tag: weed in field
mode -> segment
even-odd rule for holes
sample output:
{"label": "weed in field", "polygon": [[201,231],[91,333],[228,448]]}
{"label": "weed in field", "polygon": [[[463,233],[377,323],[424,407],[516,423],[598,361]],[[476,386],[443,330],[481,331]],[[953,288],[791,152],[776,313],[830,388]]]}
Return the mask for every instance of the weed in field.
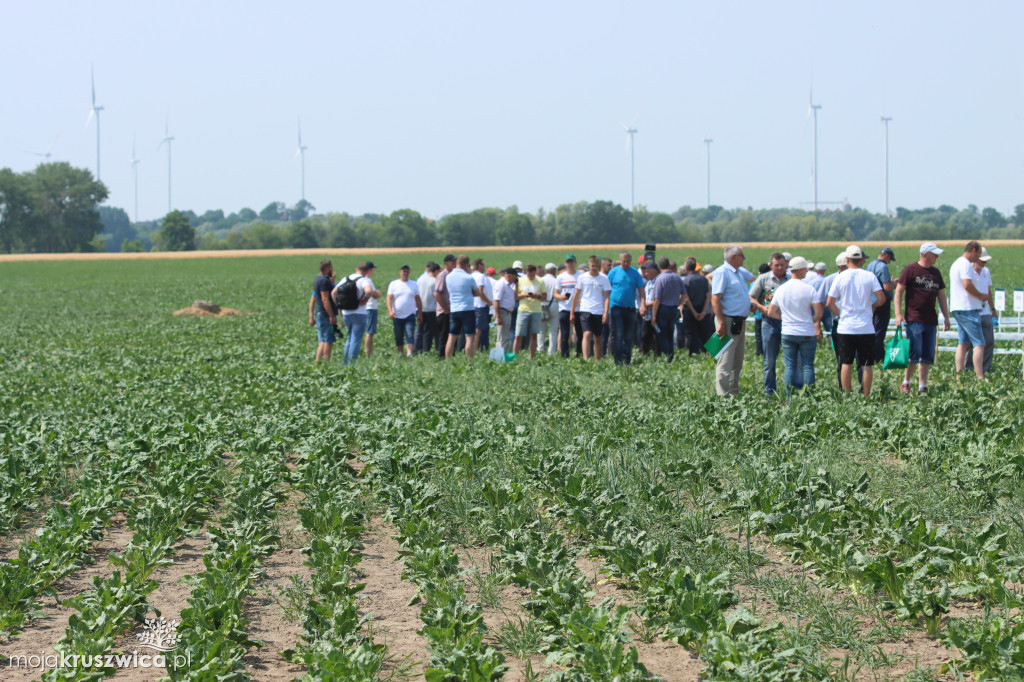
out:
{"label": "weed in field", "polygon": [[311,585],[301,576],[291,575],[285,585],[271,585],[263,587],[263,591],[270,596],[281,610],[286,621],[291,622],[300,622],[311,594]]}
{"label": "weed in field", "polygon": [[495,639],[504,649],[517,658],[528,661],[530,657],[540,652],[544,637],[544,630],[535,620],[516,617],[505,622],[501,628],[495,635]]}

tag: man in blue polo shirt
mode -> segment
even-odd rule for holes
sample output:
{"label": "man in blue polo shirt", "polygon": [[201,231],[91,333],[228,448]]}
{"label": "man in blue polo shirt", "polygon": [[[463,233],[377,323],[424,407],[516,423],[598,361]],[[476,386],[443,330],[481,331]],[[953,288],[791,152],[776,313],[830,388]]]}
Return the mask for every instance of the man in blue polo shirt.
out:
{"label": "man in blue polo shirt", "polygon": [[742,247],[738,245],[731,245],[724,250],[724,263],[713,272],[711,285],[712,307],[715,316],[717,332],[720,336],[732,338],[732,344],[718,356],[716,368],[716,393],[722,396],[738,396],[740,370],[742,369],[746,326],[746,317],[750,314],[751,304],[746,281],[740,270],[745,258]]}
{"label": "man in blue polo shirt", "polygon": [[608,276],[612,289],[610,296],[610,316],[612,325],[613,355],[616,364],[627,364],[631,362],[632,350],[636,334],[637,302],[639,296],[641,316],[647,311],[644,292],[644,279],[636,268],[631,267],[632,256],[630,252],[622,252],[620,256],[620,264],[609,271]]}

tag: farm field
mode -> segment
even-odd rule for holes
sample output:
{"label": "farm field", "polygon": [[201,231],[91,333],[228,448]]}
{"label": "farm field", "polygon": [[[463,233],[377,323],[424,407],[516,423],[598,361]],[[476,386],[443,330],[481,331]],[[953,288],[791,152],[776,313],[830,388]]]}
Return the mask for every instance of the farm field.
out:
{"label": "farm field", "polygon": [[[902,395],[895,374],[878,371],[871,400],[838,394],[832,354],[818,353],[816,390],[785,403],[763,397],[752,343],[748,343],[739,399],[728,403],[715,397],[710,359],[637,360],[629,368],[544,357],[505,364],[397,357],[385,313],[373,356],[347,368],[313,366],[315,335],[306,320],[318,255],[245,258],[0,263],[0,644],[2,680],[169,679],[178,680],[643,680],[1020,679],[1024,663],[1024,440],[1020,356],[997,355],[989,384],[953,375],[951,354],[940,354],[927,398]],[[158,616],[180,623],[167,668],[108,667],[93,656],[137,651],[144,621]],[[997,288],[1024,287],[1024,248],[997,245],[991,265]],[[415,277],[436,253],[373,255],[380,289],[409,261]],[[251,313],[227,318],[172,317],[197,298]],[[490,264],[561,262],[562,251],[482,253]],[[721,249],[658,252],[719,264]],[[833,265],[837,247],[812,247],[792,252]],[[59,665],[33,668],[16,665],[18,657],[41,653]],[[361,257],[334,257],[338,272],[348,273]],[[748,265],[766,261],[769,249],[747,248]],[[898,247],[896,272],[915,251]],[[945,272],[957,254],[950,248],[938,263]]]}

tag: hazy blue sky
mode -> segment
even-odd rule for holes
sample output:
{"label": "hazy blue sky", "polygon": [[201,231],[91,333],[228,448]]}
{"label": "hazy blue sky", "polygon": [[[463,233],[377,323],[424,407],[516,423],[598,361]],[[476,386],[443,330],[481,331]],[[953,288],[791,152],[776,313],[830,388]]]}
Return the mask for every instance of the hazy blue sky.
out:
{"label": "hazy blue sky", "polygon": [[1024,199],[1024,2],[610,2],[592,1],[358,2],[60,2],[0,0],[3,97],[0,106],[0,165],[28,171],[52,142],[52,158],[95,169],[95,127],[84,128],[90,104],[89,64],[95,64],[98,105],[102,104],[102,180],[111,188],[108,203],[132,212],[131,145],[137,139],[140,219],[159,217],[167,210],[167,156],[158,147],[168,112],[174,143],[174,207],[193,210],[254,208],[301,197],[295,121],[301,115],[306,157],[306,195],[319,211],[386,212],[409,206],[431,217],[488,206],[552,209],[560,203],[606,199],[630,206],[624,132],[613,119],[636,123],[636,202],[661,211],[705,203],[704,135],[712,137],[712,202],[731,208],[797,206],[811,199],[812,126],[807,114],[811,83],[819,111],[819,198],[883,210],[883,111],[893,118],[890,129],[891,206],[990,205],[1006,213]]}

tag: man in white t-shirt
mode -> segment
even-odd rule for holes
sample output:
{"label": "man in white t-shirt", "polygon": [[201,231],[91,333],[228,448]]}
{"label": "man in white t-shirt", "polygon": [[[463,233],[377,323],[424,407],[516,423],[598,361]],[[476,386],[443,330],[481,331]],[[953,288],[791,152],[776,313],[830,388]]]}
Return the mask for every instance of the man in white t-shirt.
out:
{"label": "man in white t-shirt", "polygon": [[576,310],[581,311],[577,314],[581,318],[583,358],[589,361],[591,345],[593,343],[595,359],[600,360],[603,354],[601,339],[602,330],[608,322],[610,297],[612,286],[608,276],[601,272],[601,261],[595,254],[588,258],[588,272],[580,274],[577,279],[570,312],[570,320],[573,321],[577,316]]}
{"label": "man in white t-shirt", "polygon": [[[573,309],[573,297],[578,277],[581,273],[577,269],[577,262],[574,254],[567,254],[565,258],[565,269],[556,279],[554,298],[558,301],[559,333],[560,338],[559,347],[563,358],[568,358],[571,339],[573,328],[575,332],[576,342],[576,356],[580,357],[582,353],[582,338],[583,334],[578,306]],[[571,316],[572,311],[577,313],[576,317]]]}
{"label": "man in white t-shirt", "polygon": [[422,323],[422,303],[417,283],[409,280],[410,265],[403,265],[400,269],[400,277],[389,284],[386,296],[386,303],[389,316],[394,326],[394,335],[397,349],[400,353],[404,344],[407,357],[412,357],[415,349],[415,331],[417,322]]}
{"label": "man in white t-shirt", "polygon": [[813,285],[805,282],[810,264],[802,257],[796,256],[790,262],[791,278],[777,288],[767,312],[768,317],[781,320],[781,342],[785,368],[784,378],[788,395],[791,390],[814,385],[815,381],[814,364],[817,342],[823,338],[821,323],[824,307],[816,298],[817,294]]}
{"label": "man in white t-shirt", "polygon": [[497,338],[496,343],[498,348],[505,352],[512,352],[512,336],[514,331],[512,327],[512,313],[515,307],[516,299],[515,299],[518,276],[514,268],[506,268],[501,271],[501,278],[495,281],[493,287],[493,304]]}
{"label": "man in white t-shirt", "polygon": [[966,357],[969,348],[973,345],[973,363],[976,376],[980,379],[984,379],[984,364],[985,340],[981,325],[982,302],[988,297],[977,289],[978,273],[974,271],[973,263],[981,257],[982,247],[979,242],[972,240],[966,244],[963,255],[954,261],[950,269],[949,284],[949,305],[952,316],[958,321],[958,344],[955,361],[955,366],[958,373],[964,370]]}
{"label": "man in white t-shirt", "polygon": [[836,276],[831,285],[826,302],[833,315],[840,316],[834,339],[840,357],[842,391],[851,392],[853,362],[855,358],[859,371],[862,367],[862,387],[864,396],[869,397],[873,378],[874,350],[874,337],[873,310],[885,303],[885,295],[877,277],[863,269],[865,257],[860,246],[852,245],[845,250],[847,269]]}
{"label": "man in white t-shirt", "polygon": [[474,305],[476,330],[475,334],[477,346],[477,350],[490,347],[489,336],[490,308],[492,304],[493,287],[490,279],[487,275],[485,263],[482,258],[475,258],[474,263],[474,270],[471,275],[479,288],[482,295],[474,298]]}
{"label": "man in white t-shirt", "polygon": [[379,305],[378,300],[381,296],[381,292],[376,287],[372,279],[374,272],[374,267],[372,262],[368,262],[368,273],[365,277],[372,290],[372,294],[366,305],[367,321],[367,325],[365,335],[365,351],[367,359],[372,356],[374,337],[377,332],[378,326]]}
{"label": "man in white t-shirt", "polygon": [[422,321],[418,326],[415,343],[417,353],[429,352],[437,336],[436,323],[436,310],[437,302],[434,295],[434,290],[436,279],[436,274],[441,270],[440,266],[433,261],[428,261],[424,272],[417,280],[418,289],[423,308],[422,315]]}
{"label": "man in white t-shirt", "polygon": [[557,343],[558,327],[558,318],[555,299],[553,295],[556,284],[557,265],[549,262],[544,267],[544,274],[542,278],[545,284],[547,298],[542,304],[541,330],[538,341],[538,351],[542,353],[546,351],[549,355],[555,352]]}
{"label": "man in white t-shirt", "polygon": [[[985,341],[985,347],[983,368],[986,375],[990,372],[994,354],[994,300],[992,274],[987,265],[991,258],[986,248],[982,247],[981,253],[977,261],[972,264],[978,276],[976,287],[980,293],[987,295],[982,304],[982,308],[980,317],[982,330]],[[973,352],[969,351],[965,356],[965,369],[973,372]]]}

